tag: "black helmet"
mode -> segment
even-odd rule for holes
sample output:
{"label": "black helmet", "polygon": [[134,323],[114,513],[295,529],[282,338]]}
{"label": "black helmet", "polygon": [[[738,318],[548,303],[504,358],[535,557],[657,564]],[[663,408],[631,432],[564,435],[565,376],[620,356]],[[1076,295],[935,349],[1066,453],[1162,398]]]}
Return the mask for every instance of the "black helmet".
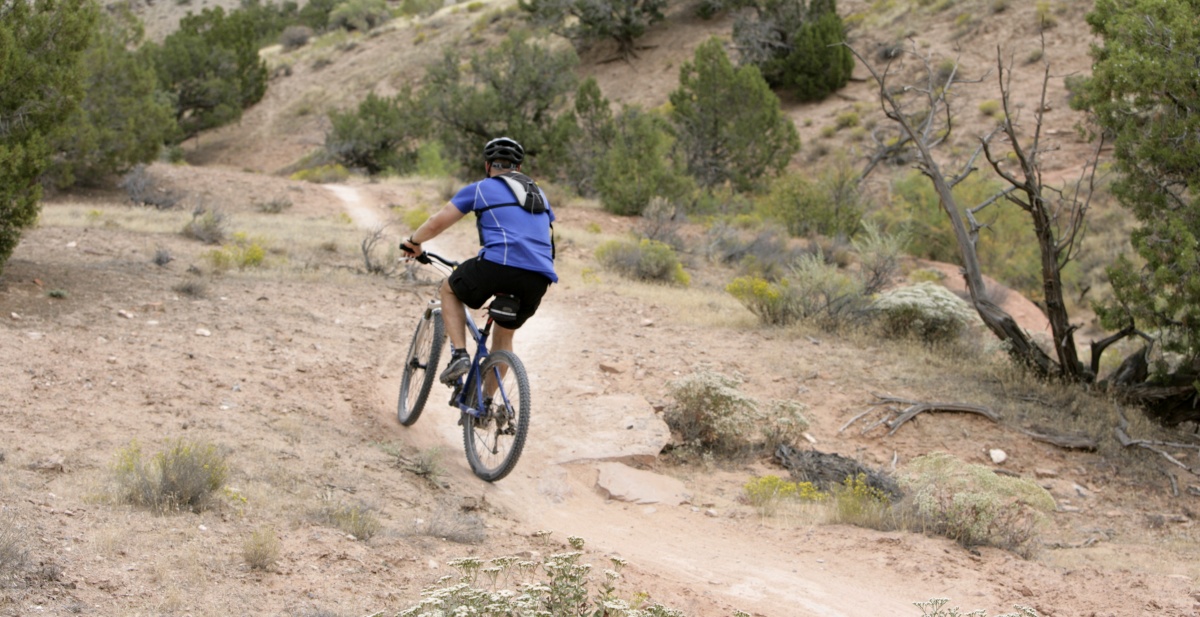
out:
{"label": "black helmet", "polygon": [[497,159],[504,159],[516,164],[522,163],[524,156],[524,149],[518,142],[510,138],[504,137],[499,137],[490,141],[485,145],[484,152],[485,161],[490,162]]}

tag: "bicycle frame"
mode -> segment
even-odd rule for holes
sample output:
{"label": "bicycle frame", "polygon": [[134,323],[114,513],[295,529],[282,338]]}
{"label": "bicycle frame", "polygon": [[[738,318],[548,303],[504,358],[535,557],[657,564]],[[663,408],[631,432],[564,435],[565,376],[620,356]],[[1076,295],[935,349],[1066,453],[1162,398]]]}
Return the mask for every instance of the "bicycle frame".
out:
{"label": "bicycle frame", "polygon": [[[484,391],[486,377],[482,374],[481,367],[489,354],[487,343],[494,321],[489,314],[483,328],[479,328],[471,314],[470,308],[464,306],[465,321],[469,337],[476,347],[468,374],[458,379],[454,385],[449,405],[474,418],[482,418],[486,412],[483,404],[486,398]],[[453,269],[454,263],[433,254],[426,254],[449,268]],[[502,383],[497,380],[497,391],[504,401],[508,403],[508,395],[504,392]],[[440,300],[431,303],[432,310],[440,312],[442,309]],[[473,400],[475,404],[469,404]]]}
{"label": "bicycle frame", "polygon": [[[488,318],[483,329],[478,328],[468,309],[464,308],[467,330],[470,337],[476,344],[476,348],[472,361],[471,367],[466,376],[459,378],[455,384],[451,398],[450,405],[475,418],[483,417],[484,388],[484,377],[480,367],[488,355],[487,341],[492,327],[492,318]],[[468,400],[475,400],[475,405],[468,405]],[[473,394],[470,398],[468,393]]]}

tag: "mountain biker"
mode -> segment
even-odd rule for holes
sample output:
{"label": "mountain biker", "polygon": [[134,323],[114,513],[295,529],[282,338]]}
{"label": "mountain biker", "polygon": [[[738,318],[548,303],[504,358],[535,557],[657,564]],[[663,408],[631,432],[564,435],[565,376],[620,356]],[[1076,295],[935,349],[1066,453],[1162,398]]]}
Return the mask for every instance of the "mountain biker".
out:
{"label": "mountain biker", "polygon": [[[443,308],[442,315],[452,347],[452,357],[439,379],[444,383],[451,384],[470,370],[470,359],[466,346],[464,305],[477,310],[493,296],[499,294],[513,297],[519,302],[514,319],[502,321],[496,317],[492,350],[512,350],[513,332],[535,313],[549,285],[559,280],[554,269],[554,252],[551,224],[555,218],[544,193],[526,177],[519,174],[525,155],[523,147],[510,137],[500,137],[488,141],[483,150],[486,178],[465,186],[439,211],[429,218],[402,243],[400,249],[415,257],[423,253],[422,244],[430,241],[470,212],[475,212],[482,248],[477,255],[461,263],[442,284],[439,291]],[[541,199],[542,212],[529,212],[518,200],[516,189],[499,175],[513,176],[517,172],[516,178],[525,180]]]}

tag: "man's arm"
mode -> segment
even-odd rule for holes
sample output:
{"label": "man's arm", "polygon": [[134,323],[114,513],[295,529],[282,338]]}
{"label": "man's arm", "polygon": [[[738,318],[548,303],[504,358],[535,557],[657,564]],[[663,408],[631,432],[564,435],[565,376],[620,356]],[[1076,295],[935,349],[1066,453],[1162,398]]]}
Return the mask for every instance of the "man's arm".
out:
{"label": "man's arm", "polygon": [[443,208],[425,221],[422,225],[403,241],[401,246],[407,252],[418,255],[423,252],[421,245],[437,236],[466,215],[451,202],[447,202]]}

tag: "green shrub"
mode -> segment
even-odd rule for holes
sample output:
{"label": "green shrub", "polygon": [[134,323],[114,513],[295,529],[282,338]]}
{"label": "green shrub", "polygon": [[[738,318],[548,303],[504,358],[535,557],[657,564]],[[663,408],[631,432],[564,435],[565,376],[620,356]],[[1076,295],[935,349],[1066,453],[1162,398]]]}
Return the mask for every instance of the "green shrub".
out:
{"label": "green shrub", "polygon": [[206,8],[199,14],[189,14],[180,20],[177,30],[166,37],[155,55],[160,85],[168,93],[175,104],[174,114],[180,130],[175,136],[176,141],[182,141],[204,130],[224,125],[240,119],[243,110],[261,100],[267,88],[268,73],[265,61],[259,56],[258,37],[254,15],[236,10],[227,14],[222,7]]}
{"label": "green shrub", "polygon": [[737,266],[740,274],[763,278],[769,281],[777,281],[785,277],[789,265],[805,252],[801,249],[789,245],[786,230],[775,224],[749,221],[743,216],[731,220],[714,223],[706,232],[706,253],[708,258],[719,263]]}
{"label": "green shrub", "polygon": [[1000,101],[999,101],[993,99],[984,101],[979,104],[979,110],[981,114],[990,117],[995,117],[1002,109]]}
{"label": "green shrub", "polygon": [[291,51],[306,46],[314,34],[313,28],[303,25],[292,25],[284,29],[280,35],[280,43],[285,51]]}
{"label": "green shrub", "polygon": [[401,0],[399,6],[398,13],[403,16],[426,16],[434,13],[445,5],[444,0]]}
{"label": "green shrub", "polygon": [[839,165],[816,173],[816,182],[811,182],[804,176],[793,174],[782,176],[772,183],[768,194],[756,202],[757,209],[762,215],[779,221],[784,224],[791,235],[801,237],[817,234],[833,237],[851,237],[859,231],[866,204],[857,184],[856,172],[847,165]]}
{"label": "green shrub", "polygon": [[[457,577],[445,577],[438,585],[422,591],[423,599],[417,604],[401,611],[397,617],[445,617],[451,615],[606,615],[616,617],[684,617],[684,613],[655,603],[645,604],[643,597],[627,601],[618,594],[618,586],[625,560],[613,556],[601,582],[595,583],[590,579],[593,565],[581,562],[583,541],[573,536],[570,540],[573,551],[551,555],[540,562],[509,556],[488,559],[477,557],[468,557],[451,560],[448,564],[460,573]],[[502,588],[512,580],[525,581],[519,591]],[[736,610],[733,617],[749,617],[746,613]]]}
{"label": "green shrub", "polygon": [[673,402],[664,414],[664,419],[679,438],[685,451],[731,456],[772,449],[781,443],[792,443],[808,426],[800,405],[793,402],[772,401],[764,412],[758,402],[737,390],[740,381],[716,372],[704,370],[672,382],[669,386]]}
{"label": "green shrub", "polygon": [[55,134],[51,148],[57,154],[42,181],[59,186],[100,186],[134,166],[149,163],[157,158],[164,142],[170,138],[176,129],[174,110],[168,98],[160,92],[153,57],[147,49],[137,50],[141,43],[140,26],[132,16],[111,16],[107,11],[102,13],[97,32],[81,61],[81,76],[84,95],[77,110],[68,118],[66,128]]}
{"label": "green shrub", "polygon": [[978,315],[966,302],[943,286],[932,282],[922,282],[913,285],[891,289],[880,294],[871,304],[871,308],[877,314],[882,326],[879,331],[885,336],[896,338],[911,337],[927,343],[947,342],[956,339],[971,325],[979,321]]}
{"label": "green shrub", "polygon": [[726,291],[740,302],[766,325],[777,326],[789,325],[801,319],[803,315],[795,292],[786,279],[774,282],[755,276],[743,276],[735,279],[726,286]]}
{"label": "green shrub", "polygon": [[581,0],[519,0],[518,6],[528,14],[529,21],[536,26],[548,27],[553,32],[573,41],[577,48],[583,48],[598,40],[607,39],[617,44],[617,51],[623,58],[636,57],[635,42],[645,34],[649,27],[665,19],[666,0],[604,0],[600,2],[592,2]]}
{"label": "green shrub", "polygon": [[161,210],[168,210],[176,207],[184,197],[180,192],[161,186],[158,180],[147,168],[144,164],[137,164],[123,176],[117,186],[125,190],[131,202],[137,205],[151,206]]}
{"label": "green shrub", "polygon": [[802,255],[792,264],[787,278],[797,303],[800,318],[813,321],[823,326],[835,329],[859,317],[868,302],[864,282],[860,276],[841,271],[835,264],[827,263],[822,253]]}
{"label": "green shrub", "polygon": [[833,491],[834,517],[835,522],[876,529],[889,529],[891,524],[891,501],[887,492],[870,485],[864,472],[845,479],[841,486]]}
{"label": "green shrub", "polygon": [[1034,4],[1038,29],[1045,30],[1057,26],[1057,19],[1053,13],[1050,2],[1044,0],[1040,0]]}
{"label": "green shrub", "polygon": [[626,107],[614,122],[611,147],[598,156],[593,182],[604,210],[621,215],[637,215],[642,213],[654,198],[661,197],[673,202],[691,191],[692,185],[681,165],[672,155],[674,143],[669,125],[661,115],[654,112],[647,112],[635,107]]}
{"label": "green shrub", "polygon": [[720,39],[711,38],[696,49],[693,60],[683,63],[680,69],[679,87],[669,94],[671,116],[680,149],[684,153],[687,170],[701,188],[711,189],[729,182],[736,191],[748,191],[782,172],[801,147],[800,137],[793,122],[782,112],[780,101],[754,66],[733,66]]}
{"label": "green shrub", "polygon": [[204,254],[204,258],[208,260],[211,266],[218,271],[223,271],[235,268],[241,270],[260,266],[264,263],[267,251],[264,245],[265,240],[258,238],[250,238],[243,234],[235,234],[233,242]]}
{"label": "green shrub", "polygon": [[600,245],[596,250],[596,258],[605,268],[616,272],[626,277],[641,280],[663,282],[686,286],[690,283],[690,277],[684,270],[674,250],[668,244],[648,239],[638,241],[626,240],[613,240]]}
{"label": "green shrub", "polygon": [[997,474],[990,467],[965,463],[946,453],[935,453],[915,459],[908,464],[898,479],[906,494],[910,505],[925,530],[948,537],[967,547],[983,545],[1003,548],[1027,557],[1033,553],[1038,530],[1045,519],[1045,513],[1055,511],[1056,504],[1048,492],[1031,480]]}
{"label": "green shrub", "polygon": [[340,164],[326,164],[319,166],[301,170],[291,174],[290,179],[299,181],[303,181],[321,184],[343,182],[350,177],[350,171]]}
{"label": "green shrub", "polygon": [[318,510],[315,516],[320,523],[332,526],[348,534],[357,540],[366,542],[382,529],[382,525],[372,508],[359,504],[352,505],[342,504],[330,504]]}
{"label": "green shrub", "polygon": [[200,241],[206,244],[219,244],[225,240],[228,228],[229,218],[224,212],[216,208],[207,208],[202,206],[196,208],[193,212],[192,218],[180,232],[186,237]]}
{"label": "green shrub", "polygon": [[392,19],[385,0],[345,0],[329,13],[329,23],[330,27],[366,32]]}
{"label": "green shrub", "polygon": [[746,449],[749,420],[755,414],[756,403],[737,389],[740,381],[716,372],[701,371],[670,383],[670,394],[675,402],[666,409],[664,419],[674,432],[678,433],[685,445],[722,454],[736,454]]}
{"label": "green shrub", "polygon": [[868,296],[874,295],[890,284],[899,271],[901,258],[906,254],[907,238],[904,234],[886,234],[874,224],[863,223],[864,233],[858,235],[851,242],[859,264],[858,273],[863,283],[863,293]]}
{"label": "green shrub", "polygon": [[406,174],[416,168],[418,140],[428,129],[426,114],[419,110],[409,90],[405,90],[392,97],[381,97],[371,92],[353,111],[333,111],[328,114],[331,127],[326,136],[324,148],[333,159],[349,168],[360,168],[372,176],[388,170]]}
{"label": "green shrub", "polygon": [[429,141],[421,144],[416,151],[416,160],[415,171],[416,175],[427,178],[443,178],[451,176],[453,170],[451,161],[446,158],[443,147],[439,141]]}
{"label": "green shrub", "polygon": [[39,179],[50,164],[55,153],[50,141],[55,134],[64,129],[82,94],[79,60],[93,34],[99,9],[96,3],[78,0],[63,2],[4,2],[0,22],[0,40],[4,48],[0,55],[0,190],[0,271],[20,241],[22,231],[36,224],[41,206],[42,186]]}
{"label": "green shrub", "polygon": [[820,100],[847,84],[854,66],[854,57],[846,45],[846,27],[837,11],[836,2],[829,0],[812,0],[808,2],[772,2],[768,0],[750,0],[747,4],[755,9],[755,19],[746,19],[735,22],[732,36],[744,62],[758,67],[769,85],[789,91],[803,101]]}
{"label": "green shrub", "polygon": [[836,118],[836,125],[839,130],[859,126],[861,121],[857,112],[850,110],[838,114]]}
{"label": "green shrub", "polygon": [[749,503],[766,516],[773,513],[782,501],[820,502],[828,499],[829,494],[821,491],[811,482],[804,482],[798,483],[785,480],[773,475],[769,475],[754,478],[743,485],[743,491]]}
{"label": "green shrub", "polygon": [[774,451],[778,445],[790,445],[800,441],[809,424],[803,413],[805,408],[802,404],[792,400],[772,400],[767,402],[767,407],[758,424],[764,451]]}
{"label": "green shrub", "polygon": [[[1032,298],[1041,298],[1040,254],[1030,218],[1016,206],[1001,200],[975,215],[983,227],[976,244],[979,260],[984,273]],[[909,239],[909,248],[913,255],[937,261],[961,264],[961,256],[949,220],[931,183],[918,172],[913,172],[893,183],[892,205],[878,214],[877,221],[888,233],[904,233]],[[965,209],[983,203],[1000,192],[1003,188],[996,180],[974,173],[954,188],[954,197]]]}
{"label": "green shrub", "polygon": [[142,447],[136,441],[119,451],[112,468],[120,501],[160,512],[176,510],[203,511],[212,505],[215,495],[224,485],[229,473],[225,451],[209,442],[178,439],[147,461],[143,459]]}
{"label": "green shrub", "polygon": [[518,138],[528,154],[523,165],[526,172],[537,175],[541,161],[540,153],[552,151],[561,138],[561,125],[555,119],[566,104],[578,81],[575,70],[580,60],[572,48],[541,43],[523,29],[512,29],[504,40],[463,58],[461,46],[448,46],[440,61],[427,68],[421,90],[421,107],[436,119],[434,134],[430,135],[444,146],[446,157],[471,174],[478,172],[481,143],[479,135],[509,135]]}
{"label": "green shrub", "polygon": [[255,205],[259,212],[270,214],[279,214],[290,208],[294,205],[291,199],[284,197],[276,197]]}

